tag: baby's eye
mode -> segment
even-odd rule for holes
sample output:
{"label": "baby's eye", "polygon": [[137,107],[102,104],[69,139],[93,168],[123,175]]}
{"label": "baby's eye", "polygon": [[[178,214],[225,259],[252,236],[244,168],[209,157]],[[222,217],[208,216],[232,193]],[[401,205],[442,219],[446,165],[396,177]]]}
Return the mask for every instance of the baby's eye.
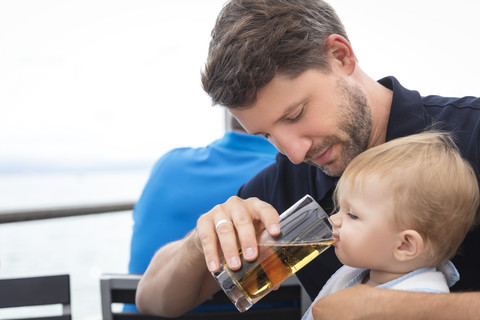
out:
{"label": "baby's eye", "polygon": [[355,220],[358,219],[358,216],[355,214],[350,210],[347,212],[347,217],[348,215],[351,219]]}

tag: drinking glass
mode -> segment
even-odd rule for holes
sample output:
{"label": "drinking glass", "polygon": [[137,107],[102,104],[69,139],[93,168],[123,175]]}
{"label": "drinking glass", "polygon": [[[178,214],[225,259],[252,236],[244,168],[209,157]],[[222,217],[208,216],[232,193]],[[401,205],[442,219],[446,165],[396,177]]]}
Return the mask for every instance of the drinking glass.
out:
{"label": "drinking glass", "polygon": [[220,270],[212,274],[223,290],[240,312],[244,312],[288,278],[303,267],[328,248],[333,243],[332,228],[326,213],[310,195],[306,195],[296,203],[280,215],[280,235],[272,236],[265,230],[259,233],[257,237],[259,248],[259,254],[257,259],[253,261],[246,261],[240,250],[240,256],[242,264],[240,270],[231,270],[223,260]]}

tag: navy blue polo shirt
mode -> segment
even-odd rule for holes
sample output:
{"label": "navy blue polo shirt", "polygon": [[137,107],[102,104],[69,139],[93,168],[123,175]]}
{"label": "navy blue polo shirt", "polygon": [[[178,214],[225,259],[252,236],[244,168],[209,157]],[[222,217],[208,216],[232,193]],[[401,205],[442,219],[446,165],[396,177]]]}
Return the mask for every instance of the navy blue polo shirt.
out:
{"label": "navy blue polo shirt", "polygon": [[[388,140],[421,132],[433,125],[436,129],[451,132],[463,156],[470,161],[479,177],[480,115],[480,98],[471,97],[451,98],[436,96],[429,96],[423,97],[416,91],[406,89],[393,77],[386,77],[378,82],[393,91],[393,97],[386,138]],[[256,197],[271,204],[277,211],[282,212],[306,194],[312,195],[327,212],[333,212],[332,193],[338,178],[333,178],[326,175],[319,169],[304,163],[297,165],[291,163],[285,155],[278,154],[275,163],[266,168],[239,189],[238,195],[243,198]],[[465,290],[480,290],[480,227],[468,234],[457,255],[452,261],[460,272],[461,280],[450,290],[454,291]],[[317,296],[318,292],[329,278],[341,265],[335,255],[333,250],[329,249],[297,273],[298,278],[312,299]]]}

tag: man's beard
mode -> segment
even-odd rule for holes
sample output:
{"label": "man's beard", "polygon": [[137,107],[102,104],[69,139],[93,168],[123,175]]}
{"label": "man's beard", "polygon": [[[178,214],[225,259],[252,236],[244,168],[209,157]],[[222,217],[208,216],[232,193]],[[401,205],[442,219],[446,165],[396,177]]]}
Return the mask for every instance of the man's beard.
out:
{"label": "man's beard", "polygon": [[305,158],[311,159],[320,152],[325,150],[330,146],[338,143],[341,147],[341,152],[340,157],[333,162],[320,166],[310,161],[308,163],[319,168],[326,174],[333,177],[337,177],[341,175],[349,163],[354,157],[367,149],[372,130],[372,118],[370,106],[368,105],[366,96],[362,90],[357,85],[349,85],[343,80],[339,78],[337,81],[337,88],[343,97],[343,101],[338,114],[340,134],[326,137],[321,144],[313,147],[309,150]]}

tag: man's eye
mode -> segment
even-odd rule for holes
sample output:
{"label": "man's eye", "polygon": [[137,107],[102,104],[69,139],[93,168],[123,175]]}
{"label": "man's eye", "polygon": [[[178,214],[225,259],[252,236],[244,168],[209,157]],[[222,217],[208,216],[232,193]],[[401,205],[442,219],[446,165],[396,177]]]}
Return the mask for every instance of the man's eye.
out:
{"label": "man's eye", "polygon": [[290,122],[294,122],[300,119],[304,112],[305,108],[303,106],[299,111],[299,112],[294,115],[293,116],[286,119],[286,120]]}

